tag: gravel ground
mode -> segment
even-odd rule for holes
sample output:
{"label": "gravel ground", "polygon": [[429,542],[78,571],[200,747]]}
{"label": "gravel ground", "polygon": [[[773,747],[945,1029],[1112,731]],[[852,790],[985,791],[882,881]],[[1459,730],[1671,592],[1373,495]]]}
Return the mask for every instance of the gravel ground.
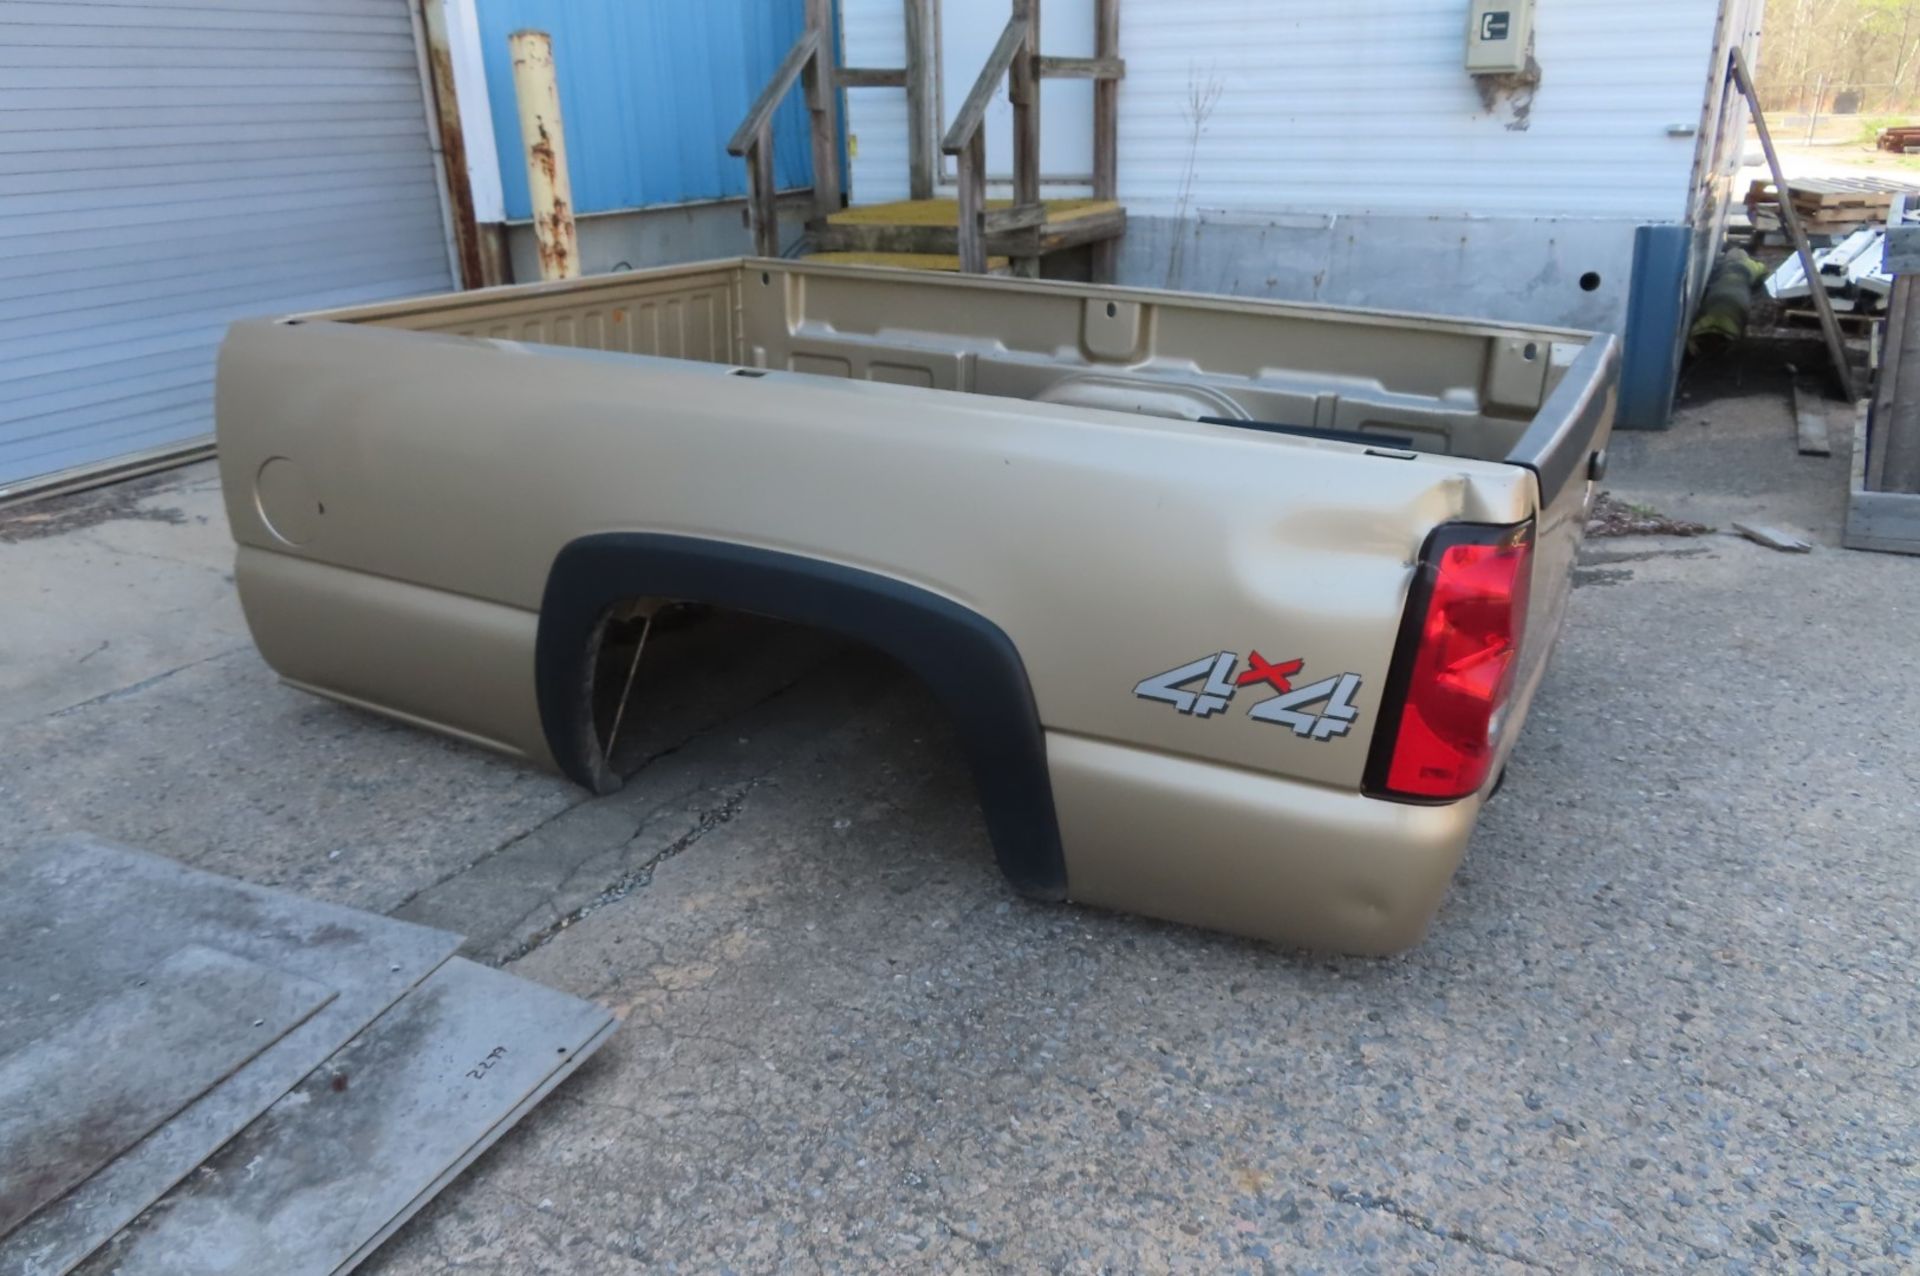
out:
{"label": "gravel ground", "polygon": [[[590,802],[562,783],[277,687],[238,634],[206,471],[188,471],[95,522],[0,543],[0,590],[37,620],[8,630],[0,674],[0,841],[81,826],[230,873],[464,930],[475,954],[618,1008],[625,1027],[588,1065],[376,1256],[368,1272],[1034,1271],[1913,1270],[1920,1268],[1915,927],[1920,803],[1919,561],[1837,549],[1847,457],[1797,458],[1779,371],[1759,370],[1685,403],[1671,432],[1616,437],[1610,487],[1623,502],[1723,529],[1736,517],[1798,528],[1818,544],[1812,555],[1783,555],[1725,534],[1596,540],[1584,554],[1566,633],[1513,764],[1426,945],[1392,961],[1322,958],[1113,914],[1021,902],[997,878],[964,772],[933,704],[889,665],[825,643],[772,660],[742,630],[649,728],[649,765],[623,795]],[[174,579],[201,601],[185,615],[152,605]]]}

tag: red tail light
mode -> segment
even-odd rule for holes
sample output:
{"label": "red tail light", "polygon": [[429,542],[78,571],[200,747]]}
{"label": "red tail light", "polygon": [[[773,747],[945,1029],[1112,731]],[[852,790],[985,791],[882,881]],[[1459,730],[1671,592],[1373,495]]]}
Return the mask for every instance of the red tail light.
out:
{"label": "red tail light", "polygon": [[1533,540],[1531,523],[1514,527],[1450,524],[1435,530],[1422,553],[1386,692],[1385,704],[1399,707],[1398,717],[1384,717],[1377,728],[1367,769],[1366,787],[1377,795],[1422,801],[1453,800],[1477,791],[1487,778],[1512,684],[1527,610]]}

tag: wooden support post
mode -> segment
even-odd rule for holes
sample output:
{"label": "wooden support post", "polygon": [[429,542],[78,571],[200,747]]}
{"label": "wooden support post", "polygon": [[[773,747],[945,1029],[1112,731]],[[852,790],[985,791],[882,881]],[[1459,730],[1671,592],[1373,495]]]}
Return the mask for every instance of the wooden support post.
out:
{"label": "wooden support post", "polygon": [[[1093,198],[1100,200],[1117,200],[1117,79],[1101,78],[1094,82],[1093,139]],[[1117,60],[1119,56],[1119,0],[1096,0],[1095,58],[1099,60]],[[1107,238],[1092,245],[1092,278],[1097,283],[1113,283],[1117,262],[1117,240]]]}
{"label": "wooden support post", "polygon": [[760,125],[749,148],[749,220],[755,255],[765,257],[780,256],[780,241],[773,157],[772,125],[768,120]]}
{"label": "wooden support post", "polygon": [[478,223],[478,235],[482,287],[491,287],[515,283],[510,255],[507,223],[503,222]]}
{"label": "wooden support post", "polygon": [[932,199],[936,183],[938,125],[934,117],[932,88],[934,68],[932,0],[904,0],[906,48],[905,81],[909,135],[910,196],[915,200]]}
{"label": "wooden support post", "polygon": [[[1012,73],[1021,91],[1012,94],[1017,115],[1015,133],[1016,171],[1031,164],[1029,176],[1016,176],[1015,209],[1038,204],[1037,94],[1030,42],[1038,15],[1034,0],[1019,0],[981,71],[942,140],[942,150],[959,159],[959,186],[957,240],[962,271],[984,274],[987,259],[984,219],[986,176],[984,114],[1002,80]],[[1021,273],[1037,273],[1038,247],[1019,255],[1025,259]],[[1029,110],[1024,130],[1019,114],[1023,100]],[[1022,199],[1023,186],[1032,198]]]}
{"label": "wooden support post", "polygon": [[550,35],[542,31],[520,30],[508,37],[522,137],[525,151],[542,280],[572,279],[579,276],[578,250],[563,130]]}
{"label": "wooden support post", "polygon": [[1790,190],[1775,149],[1753,83],[1743,50],[1736,44],[1731,51],[1731,67],[1735,83],[1746,99],[1778,193],[1781,221],[1797,251],[1809,285],[1810,294],[1826,340],[1841,397],[1851,402],[1856,396],[1846,348],[1811,247],[1794,209]]}
{"label": "wooden support post", "polygon": [[957,238],[961,272],[984,275],[988,267],[983,220],[986,177],[986,158],[984,130],[975,129],[959,157]]}
{"label": "wooden support post", "polygon": [[[815,94],[816,79],[807,81],[807,97],[810,107],[817,100],[825,102],[824,112],[831,136],[833,90],[830,54],[823,65],[820,45],[825,33],[810,26],[799,35],[727,144],[728,153],[745,158],[748,169],[748,218],[756,255],[779,256],[779,233],[774,171],[772,122],[776,108],[800,76],[815,77],[826,86],[824,94]],[[823,162],[819,145],[820,111],[814,113],[816,173],[815,200],[822,201],[824,183],[835,212],[838,206],[838,170],[835,148],[830,148]]]}
{"label": "wooden support post", "polygon": [[[1913,301],[1917,275],[1897,273],[1886,307],[1886,333],[1871,406],[1872,437],[1868,441],[1863,470],[1866,491],[1887,491],[1886,474],[1888,444],[1896,430],[1895,415],[1903,407],[1902,415],[1911,418],[1920,404],[1920,396],[1909,396],[1903,406],[1897,390],[1911,387],[1916,363],[1920,361],[1920,332],[1915,331],[1912,320],[1920,318]],[[1904,427],[1914,428],[1910,420]],[[1897,384],[1907,380],[1908,387]],[[1856,459],[1857,468],[1864,464]]]}
{"label": "wooden support post", "polygon": [[[1889,301],[1888,339],[1879,376],[1885,388],[1873,410],[1867,464],[1870,490],[1911,494],[1920,493],[1920,306],[1916,306],[1920,280],[1911,275],[1898,275]],[[1920,516],[1920,496],[1905,507]]]}
{"label": "wooden support post", "polygon": [[[1013,110],[1012,122],[1014,158],[1013,204],[1015,210],[1038,205],[1041,199],[1040,158],[1040,81],[1037,71],[1039,49],[1040,0],[1016,0],[1016,11],[1024,14],[1023,42],[1011,66],[1009,92]],[[1039,257],[1017,257],[1013,264],[1015,274],[1027,277],[1038,277]]]}
{"label": "wooden support post", "polygon": [[1040,116],[1039,83],[1036,64],[1039,42],[1039,0],[1015,0],[1016,10],[1024,16],[1022,43],[1010,66],[1009,97],[1013,111],[1014,184],[1013,203],[1016,208],[1040,201]]}
{"label": "wooden support post", "polygon": [[805,15],[807,28],[815,34],[812,54],[803,72],[803,95],[809,109],[815,215],[823,219],[841,210],[840,152],[836,111],[838,92],[834,73],[837,43],[832,18],[832,0],[806,0]]}

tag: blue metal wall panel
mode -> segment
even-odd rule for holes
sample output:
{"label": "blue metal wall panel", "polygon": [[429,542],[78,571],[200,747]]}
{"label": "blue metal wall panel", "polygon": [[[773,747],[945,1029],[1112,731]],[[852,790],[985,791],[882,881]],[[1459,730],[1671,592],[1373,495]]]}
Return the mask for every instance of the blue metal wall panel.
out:
{"label": "blue metal wall panel", "polygon": [[[728,139],[804,25],[801,0],[480,0],[476,5],[507,214],[517,220],[531,215],[508,47],[508,35],[523,28],[543,29],[553,37],[575,210],[582,213],[744,195],[745,164],[724,150]],[[810,186],[812,178],[806,117],[797,86],[775,117],[775,177],[781,188]]]}
{"label": "blue metal wall panel", "polygon": [[1669,423],[1689,312],[1685,284],[1692,231],[1685,225],[1652,225],[1637,227],[1631,285],[1625,329],[1620,391],[1616,414],[1617,429],[1666,429]]}

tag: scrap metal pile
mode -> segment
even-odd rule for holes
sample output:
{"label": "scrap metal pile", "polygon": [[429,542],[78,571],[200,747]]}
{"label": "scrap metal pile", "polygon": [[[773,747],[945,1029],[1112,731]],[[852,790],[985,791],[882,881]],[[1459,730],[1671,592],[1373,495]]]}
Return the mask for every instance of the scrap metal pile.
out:
{"label": "scrap metal pile", "polygon": [[[1814,261],[1835,313],[1871,318],[1883,314],[1893,286],[1893,277],[1885,268],[1883,259],[1886,235],[1884,226],[1867,226],[1856,230],[1828,248],[1815,250]],[[1811,285],[1798,254],[1786,258],[1766,281],[1767,293],[1791,312],[1792,303],[1811,297]]]}

